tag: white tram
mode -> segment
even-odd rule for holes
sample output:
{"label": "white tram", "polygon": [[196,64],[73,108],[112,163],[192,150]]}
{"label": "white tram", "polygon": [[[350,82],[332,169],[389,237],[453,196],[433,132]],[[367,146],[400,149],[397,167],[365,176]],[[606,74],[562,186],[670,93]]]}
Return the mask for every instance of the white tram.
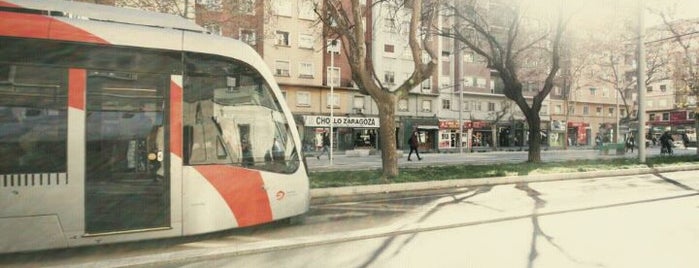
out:
{"label": "white tram", "polygon": [[27,251],[191,235],[259,224],[300,215],[308,210],[310,198],[308,177],[302,159],[297,128],[269,69],[254,50],[242,42],[209,34],[192,22],[173,15],[65,1],[0,0],[0,205],[0,253]]}

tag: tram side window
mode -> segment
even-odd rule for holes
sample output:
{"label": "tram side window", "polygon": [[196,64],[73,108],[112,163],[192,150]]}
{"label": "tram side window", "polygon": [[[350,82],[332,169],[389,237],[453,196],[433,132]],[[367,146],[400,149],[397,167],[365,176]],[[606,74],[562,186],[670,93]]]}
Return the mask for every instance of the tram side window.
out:
{"label": "tram side window", "polygon": [[209,164],[227,164],[282,173],[291,173],[299,167],[299,158],[285,117],[278,101],[264,78],[253,68],[240,62],[195,55],[191,55],[187,59],[187,75],[185,79],[184,108],[185,160],[190,165]]}
{"label": "tram side window", "polygon": [[27,173],[66,172],[67,143],[67,79],[68,73],[66,69],[18,65],[0,65],[0,174]]}

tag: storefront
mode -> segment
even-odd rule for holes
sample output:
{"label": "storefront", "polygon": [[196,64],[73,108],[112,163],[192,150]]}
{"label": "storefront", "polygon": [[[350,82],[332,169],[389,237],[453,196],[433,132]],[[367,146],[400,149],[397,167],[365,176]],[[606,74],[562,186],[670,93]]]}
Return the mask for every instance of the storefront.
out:
{"label": "storefront", "polygon": [[582,122],[568,122],[568,141],[570,146],[575,146],[590,145],[592,136],[590,127],[588,123]]}
{"label": "storefront", "polygon": [[[333,132],[336,142],[333,142],[333,147],[337,150],[350,150],[358,148],[378,148],[378,139],[379,117],[361,117],[339,116],[333,118]],[[330,128],[330,124],[331,120],[330,116],[303,115],[304,128],[302,140],[304,141],[304,150],[317,150],[322,147],[322,133]]]}
{"label": "storefront", "polygon": [[435,117],[401,117],[401,126],[403,141],[397,144],[403,144],[399,149],[406,150],[410,148],[408,142],[409,138],[413,131],[418,131],[419,143],[418,150],[426,152],[432,152],[437,151],[438,136],[439,130],[439,120]]}
{"label": "storefront", "polygon": [[472,127],[473,131],[472,132],[471,142],[473,150],[480,148],[486,148],[491,147],[492,140],[493,134],[487,121],[472,121]]}
{"label": "storefront", "polygon": [[566,122],[558,120],[553,120],[550,125],[550,130],[548,136],[548,142],[550,147],[563,147],[565,143],[566,126]]}
{"label": "storefront", "polygon": [[[458,120],[440,120],[439,123],[438,148],[440,152],[444,152],[460,150],[462,148],[466,149],[470,147],[468,145],[471,129],[472,125],[470,121],[463,121],[463,127],[460,126]],[[459,140],[462,142],[461,147],[459,147]],[[464,135],[461,135],[461,131],[462,130]]]}

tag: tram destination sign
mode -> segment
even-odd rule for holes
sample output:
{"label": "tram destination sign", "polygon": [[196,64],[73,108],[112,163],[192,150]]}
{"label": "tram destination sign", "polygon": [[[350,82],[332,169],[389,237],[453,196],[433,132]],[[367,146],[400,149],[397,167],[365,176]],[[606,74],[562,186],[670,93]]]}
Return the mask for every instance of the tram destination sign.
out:
{"label": "tram destination sign", "polygon": [[[379,128],[379,117],[354,117],[338,116],[332,118],[334,127],[366,128]],[[331,120],[331,116],[304,116],[304,122],[306,127],[330,127]]]}

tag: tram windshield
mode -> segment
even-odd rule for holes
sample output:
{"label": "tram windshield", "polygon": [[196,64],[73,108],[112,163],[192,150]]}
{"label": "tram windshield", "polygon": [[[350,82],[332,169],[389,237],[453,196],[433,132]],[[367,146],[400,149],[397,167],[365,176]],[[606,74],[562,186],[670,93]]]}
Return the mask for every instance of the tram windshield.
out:
{"label": "tram windshield", "polygon": [[185,132],[185,161],[190,165],[209,164],[231,164],[256,169],[285,173],[293,172],[298,168],[299,159],[286,118],[281,110],[279,101],[274,95],[266,80],[252,67],[240,62],[206,55],[195,55],[190,54],[187,58],[184,99],[183,116]]}

